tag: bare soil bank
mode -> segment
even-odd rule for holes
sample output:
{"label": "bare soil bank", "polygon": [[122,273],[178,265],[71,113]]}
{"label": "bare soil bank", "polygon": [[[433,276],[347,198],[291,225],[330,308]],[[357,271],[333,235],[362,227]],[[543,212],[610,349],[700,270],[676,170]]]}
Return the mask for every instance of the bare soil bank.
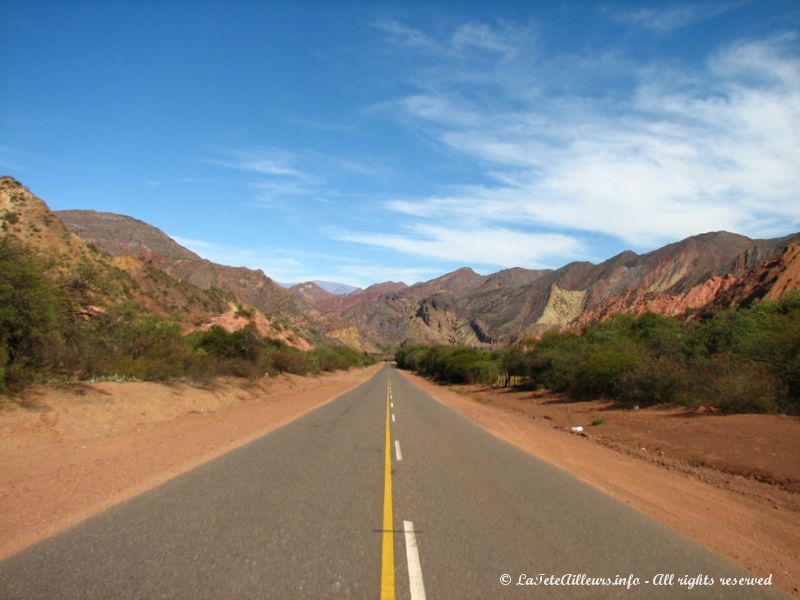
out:
{"label": "bare soil bank", "polygon": [[[400,372],[440,401],[502,439],[561,468],[762,577],[772,573],[776,585],[800,598],[800,418],[764,415],[697,415],[674,409],[619,410],[601,402],[567,403],[557,396],[472,386],[446,388],[407,372]],[[570,433],[572,426],[584,426],[586,436]],[[602,418],[602,423],[592,427],[591,422]]]}
{"label": "bare soil bank", "polygon": [[0,412],[0,559],[65,528],[285,424],[365,381],[383,366],[379,364],[369,368],[335,373],[318,378],[287,375],[253,382],[224,378],[205,388],[186,384],[130,383],[99,383],[36,387],[24,398],[30,407],[23,408],[7,404]]}

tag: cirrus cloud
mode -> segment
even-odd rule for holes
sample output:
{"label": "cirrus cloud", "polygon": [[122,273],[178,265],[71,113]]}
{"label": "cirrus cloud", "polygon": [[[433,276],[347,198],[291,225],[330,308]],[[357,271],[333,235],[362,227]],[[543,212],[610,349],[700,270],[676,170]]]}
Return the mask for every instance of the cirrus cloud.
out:
{"label": "cirrus cloud", "polygon": [[[574,231],[607,236],[643,249],[707,231],[724,229],[755,236],[783,235],[800,223],[800,64],[796,51],[797,34],[786,33],[760,40],[744,40],[716,50],[697,68],[679,70],[664,63],[641,64],[631,74],[627,94],[587,97],[568,92],[551,93],[520,104],[517,88],[506,86],[506,76],[494,79],[493,93],[472,102],[457,74],[426,80],[425,89],[401,99],[395,104],[447,151],[471,159],[486,179],[484,184],[452,187],[444,194],[396,199],[386,203],[385,208],[412,219],[425,219],[428,233],[440,231],[435,225],[465,223],[491,233],[486,237],[499,243],[483,247],[491,262],[508,265],[522,257],[499,242],[508,226],[533,240],[537,235],[518,231],[569,230],[571,243],[551,246],[575,251]],[[446,254],[443,235],[384,240],[381,245],[438,256]],[[527,70],[547,72],[548,65],[519,50]],[[457,71],[460,63],[450,60],[451,71]],[[490,67],[483,81],[492,80]],[[419,220],[412,230],[423,231]],[[472,257],[469,246],[462,250]]]}
{"label": "cirrus cloud", "polygon": [[534,268],[541,267],[549,258],[567,256],[579,257],[583,251],[582,244],[573,237],[557,233],[529,233],[502,227],[475,227],[464,229],[418,223],[409,226],[403,234],[340,234],[338,239],[446,261],[460,261],[466,264],[501,266],[511,265]]}

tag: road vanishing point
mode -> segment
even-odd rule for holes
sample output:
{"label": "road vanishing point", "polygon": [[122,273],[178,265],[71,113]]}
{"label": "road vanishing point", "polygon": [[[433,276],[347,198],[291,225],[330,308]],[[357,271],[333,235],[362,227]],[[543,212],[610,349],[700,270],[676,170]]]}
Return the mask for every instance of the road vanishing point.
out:
{"label": "road vanishing point", "polygon": [[0,597],[4,599],[317,599],[377,599],[624,598],[784,598],[778,590],[766,587],[688,586],[699,577],[752,577],[740,568],[564,472],[496,438],[430,397],[388,364],[366,382],[291,423],[0,562]]}

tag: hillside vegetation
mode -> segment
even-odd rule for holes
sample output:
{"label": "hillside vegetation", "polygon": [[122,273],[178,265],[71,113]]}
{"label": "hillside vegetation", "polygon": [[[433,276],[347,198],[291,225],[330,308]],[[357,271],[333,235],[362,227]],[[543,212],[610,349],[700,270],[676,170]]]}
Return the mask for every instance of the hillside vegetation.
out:
{"label": "hillside vegetation", "polygon": [[763,301],[747,309],[721,311],[701,322],[689,322],[650,313],[638,316],[619,315],[608,321],[590,326],[581,334],[552,331],[535,340],[493,351],[460,346],[408,346],[397,350],[396,357],[399,366],[448,383],[508,384],[515,381],[548,389],[574,399],[605,398],[630,407],[660,404],[714,407],[723,412],[777,412],[800,415],[800,291],[793,291],[776,301]]}
{"label": "hillside vegetation", "polygon": [[254,377],[283,372],[302,374],[341,369],[375,363],[377,358],[373,355],[345,347],[323,347],[307,352],[301,352],[281,342],[261,336],[253,324],[231,333],[218,326],[184,336],[178,323],[148,311],[133,300],[102,307],[92,305],[97,299],[98,274],[52,268],[52,263],[11,235],[0,239],[0,392],[16,392],[29,383],[100,378],[162,380],[179,377],[204,378],[220,375]]}

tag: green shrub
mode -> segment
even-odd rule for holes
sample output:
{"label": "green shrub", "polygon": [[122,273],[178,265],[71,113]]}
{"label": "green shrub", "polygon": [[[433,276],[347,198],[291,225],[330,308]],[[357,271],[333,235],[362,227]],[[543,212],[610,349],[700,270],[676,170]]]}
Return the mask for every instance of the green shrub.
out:
{"label": "green shrub", "polygon": [[407,346],[398,349],[395,354],[395,359],[399,368],[415,371],[421,371],[422,363],[426,356],[429,349],[428,345],[420,344]]}
{"label": "green shrub", "polygon": [[621,348],[594,351],[578,364],[574,377],[568,390],[573,397],[580,398],[603,398],[614,399],[619,396],[624,378],[627,374],[633,371],[637,364],[637,357],[632,351]]}
{"label": "green shrub", "polygon": [[632,406],[647,406],[659,404],[688,404],[688,399],[686,394],[689,383],[689,371],[680,356],[656,356],[648,355],[641,358],[633,369],[625,373],[615,398],[625,405]]}
{"label": "green shrub", "polygon": [[780,409],[775,380],[765,367],[725,352],[707,359],[695,362],[690,377],[689,390],[690,404],[712,406],[726,413],[757,412],[776,412]]}
{"label": "green shrub", "polygon": [[65,300],[59,289],[50,282],[44,274],[45,266],[43,262],[9,237],[0,241],[0,349],[0,390],[19,387],[34,379],[37,372],[54,364],[57,353],[62,343],[59,334],[61,313],[64,309]]}
{"label": "green shrub", "polygon": [[415,345],[398,349],[395,355],[395,359],[399,367],[409,369],[434,378],[442,382],[464,384],[480,383],[487,384],[495,384],[500,378],[502,369],[501,360],[498,354],[489,351],[466,346],[435,346]]}
{"label": "green shrub", "polygon": [[489,385],[497,383],[500,376],[500,371],[501,367],[497,360],[486,358],[474,361],[468,368],[466,375],[466,383],[477,383]]}
{"label": "green shrub", "polygon": [[650,313],[646,313],[631,321],[630,326],[630,335],[640,345],[656,356],[675,356],[681,354],[683,347],[692,328],[692,324],[672,318]]}
{"label": "green shrub", "polygon": [[762,302],[751,309],[752,317],[757,324],[751,334],[739,344],[739,352],[772,376],[777,389],[777,402],[780,410],[795,414],[800,414],[800,290],[796,290],[775,302]]}
{"label": "green shrub", "polygon": [[4,225],[7,223],[12,225],[18,223],[19,219],[18,213],[14,211],[9,210],[5,211],[0,216],[0,221],[3,221]]}
{"label": "green shrub", "polygon": [[[800,414],[800,289],[784,295],[779,301],[763,301],[748,309],[722,311],[701,325],[687,345],[700,366],[718,356],[724,356],[726,363],[734,362],[742,365],[743,372],[752,372],[755,368],[758,374],[765,374],[768,378],[768,387],[774,395],[774,403],[766,403],[761,393],[756,393],[756,399],[752,401],[742,398],[736,404],[740,406],[752,406],[754,410],[766,410],[765,405],[770,410],[777,405],[777,410],[791,414]],[[737,387],[742,390],[745,382],[740,382]],[[739,378],[732,372],[729,377]]]}
{"label": "green shrub", "polygon": [[290,373],[300,375],[305,375],[310,371],[311,367],[309,358],[306,354],[294,351],[276,351],[270,355],[271,359],[272,368],[279,373]]}
{"label": "green shrub", "polygon": [[531,374],[531,365],[530,358],[525,353],[519,345],[511,345],[499,353],[499,370],[503,377],[503,386],[507,387],[511,384],[512,378],[518,378],[525,377]]}
{"label": "green shrub", "polygon": [[366,365],[375,363],[375,359],[368,354],[356,350],[352,348],[341,346],[333,346],[329,347],[320,347],[310,352],[309,357],[313,370],[324,371],[328,371],[345,370],[354,367],[366,366]]}
{"label": "green shrub", "polygon": [[555,392],[567,392],[573,388],[581,362],[587,357],[590,351],[589,344],[586,339],[574,334],[561,334],[554,331],[543,334],[531,360],[531,372],[536,382]]}

